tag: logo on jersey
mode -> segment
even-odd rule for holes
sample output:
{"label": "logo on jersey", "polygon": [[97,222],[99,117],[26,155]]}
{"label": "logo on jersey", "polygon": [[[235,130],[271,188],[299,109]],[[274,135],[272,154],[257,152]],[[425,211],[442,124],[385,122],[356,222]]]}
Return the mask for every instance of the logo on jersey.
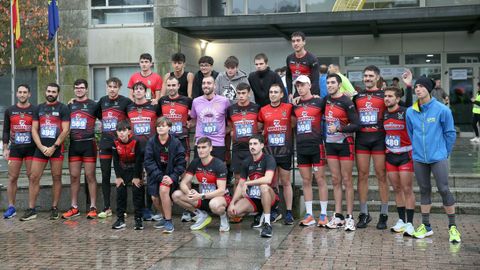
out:
{"label": "logo on jersey", "polygon": [[280,120],[274,120],[273,123],[274,127],[280,127]]}
{"label": "logo on jersey", "polygon": [[403,120],[404,118],[404,112],[399,112],[398,111],[397,116],[399,120]]}

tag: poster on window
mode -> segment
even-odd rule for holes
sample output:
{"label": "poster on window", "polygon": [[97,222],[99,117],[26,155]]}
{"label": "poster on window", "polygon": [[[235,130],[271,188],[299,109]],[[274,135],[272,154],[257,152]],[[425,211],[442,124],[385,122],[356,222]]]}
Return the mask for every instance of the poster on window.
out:
{"label": "poster on window", "polygon": [[452,69],[451,72],[451,76],[452,80],[466,80],[468,77],[467,72],[468,74],[467,69]]}

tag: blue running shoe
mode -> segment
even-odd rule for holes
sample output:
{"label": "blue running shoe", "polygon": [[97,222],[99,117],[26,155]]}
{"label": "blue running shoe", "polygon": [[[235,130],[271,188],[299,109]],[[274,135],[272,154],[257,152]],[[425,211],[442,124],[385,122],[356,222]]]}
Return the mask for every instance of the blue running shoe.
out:
{"label": "blue running shoe", "polygon": [[284,222],[285,225],[293,225],[294,221],[293,215],[292,215],[291,211],[287,211],[285,215]]}
{"label": "blue running shoe", "polygon": [[16,216],[16,210],[14,206],[9,206],[5,212],[4,213],[4,218],[6,219],[10,219]]}
{"label": "blue running shoe", "polygon": [[144,208],[143,211],[143,220],[146,221],[151,221],[153,216],[151,209],[147,208]]}

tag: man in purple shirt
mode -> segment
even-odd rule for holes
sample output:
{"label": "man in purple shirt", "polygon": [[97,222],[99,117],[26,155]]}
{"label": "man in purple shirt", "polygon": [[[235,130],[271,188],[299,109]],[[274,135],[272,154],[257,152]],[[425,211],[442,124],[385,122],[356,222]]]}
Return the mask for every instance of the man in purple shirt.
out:
{"label": "man in purple shirt", "polygon": [[[228,99],[222,96],[215,94],[215,79],[211,76],[207,77],[204,77],[202,83],[202,88],[204,95],[198,97],[193,100],[192,107],[190,113],[191,120],[190,121],[190,127],[196,126],[195,138],[196,142],[200,137],[207,137],[211,139],[213,147],[212,154],[215,157],[225,160],[225,154],[226,150],[225,146],[226,124],[226,120],[227,110],[230,105],[230,103]],[[194,156],[199,157],[195,147]]]}

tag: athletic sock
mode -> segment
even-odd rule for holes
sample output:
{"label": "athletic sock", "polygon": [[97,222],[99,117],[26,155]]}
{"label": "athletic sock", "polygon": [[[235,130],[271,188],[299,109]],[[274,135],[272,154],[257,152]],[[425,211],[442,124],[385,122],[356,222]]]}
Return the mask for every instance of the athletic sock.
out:
{"label": "athletic sock", "polygon": [[430,227],[429,218],[429,213],[422,213],[422,223],[425,225]]}
{"label": "athletic sock", "polygon": [[382,203],[381,206],[380,210],[380,214],[388,215],[388,203]]}
{"label": "athletic sock", "polygon": [[73,205],[72,203],[72,207],[76,209],[78,209],[78,205]]}
{"label": "athletic sock", "polygon": [[366,202],[364,203],[360,203],[360,213],[368,214],[368,207]]}
{"label": "athletic sock", "polygon": [[264,214],[264,222],[270,225],[270,213],[266,214],[265,212]]}
{"label": "athletic sock", "polygon": [[327,209],[328,201],[320,201],[321,207],[321,214],[326,216],[327,214]]}
{"label": "athletic sock", "polygon": [[415,209],[406,209],[407,224],[408,223],[412,223],[413,225],[414,210]]}
{"label": "athletic sock", "polygon": [[449,229],[451,226],[455,226],[456,225],[455,218],[455,214],[447,214],[448,218],[449,225]]}
{"label": "athletic sock", "polygon": [[405,216],[405,212],[406,208],[404,207],[397,207],[397,210],[399,218],[400,219],[404,222],[406,222]]}
{"label": "athletic sock", "polygon": [[305,201],[306,213],[312,215],[313,211],[312,210],[312,201]]}

